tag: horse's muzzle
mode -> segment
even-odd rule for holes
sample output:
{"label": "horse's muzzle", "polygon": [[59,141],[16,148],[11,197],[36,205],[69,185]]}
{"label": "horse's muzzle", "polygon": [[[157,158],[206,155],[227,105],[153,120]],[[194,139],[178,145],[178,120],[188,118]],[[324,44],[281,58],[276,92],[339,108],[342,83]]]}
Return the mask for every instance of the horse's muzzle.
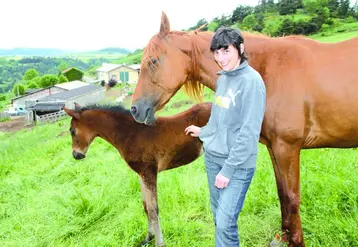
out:
{"label": "horse's muzzle", "polygon": [[153,125],[156,123],[156,119],[154,115],[153,106],[149,104],[147,104],[142,101],[138,101],[134,103],[133,103],[130,109],[130,112],[135,121],[142,124],[143,123],[147,125]]}

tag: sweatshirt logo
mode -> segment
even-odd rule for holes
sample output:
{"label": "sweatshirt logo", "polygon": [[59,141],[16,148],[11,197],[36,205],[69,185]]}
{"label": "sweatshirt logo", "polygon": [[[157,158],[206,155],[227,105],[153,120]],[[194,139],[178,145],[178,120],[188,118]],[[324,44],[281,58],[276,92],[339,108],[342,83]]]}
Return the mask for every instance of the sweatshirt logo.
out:
{"label": "sweatshirt logo", "polygon": [[235,99],[237,95],[242,91],[240,90],[239,90],[235,93],[234,94],[231,88],[230,88],[227,93],[228,97],[222,96],[216,96],[215,101],[214,99],[214,104],[226,109],[230,109],[229,108],[231,101],[234,107],[236,106]]}
{"label": "sweatshirt logo", "polygon": [[236,104],[235,101],[235,97],[242,91],[240,90],[239,90],[234,94],[231,88],[227,91],[229,92],[227,93],[231,100],[235,108]]}
{"label": "sweatshirt logo", "polygon": [[226,109],[229,109],[230,102],[230,98],[221,96],[217,96],[214,101],[214,104]]}

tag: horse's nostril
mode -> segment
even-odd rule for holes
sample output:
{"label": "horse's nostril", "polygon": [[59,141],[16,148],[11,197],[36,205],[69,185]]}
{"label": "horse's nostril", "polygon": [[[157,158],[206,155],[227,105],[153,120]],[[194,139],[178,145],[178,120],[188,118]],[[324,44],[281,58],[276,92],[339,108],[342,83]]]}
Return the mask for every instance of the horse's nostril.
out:
{"label": "horse's nostril", "polygon": [[132,106],[130,111],[131,111],[132,114],[136,114],[137,112],[137,108],[134,106]]}

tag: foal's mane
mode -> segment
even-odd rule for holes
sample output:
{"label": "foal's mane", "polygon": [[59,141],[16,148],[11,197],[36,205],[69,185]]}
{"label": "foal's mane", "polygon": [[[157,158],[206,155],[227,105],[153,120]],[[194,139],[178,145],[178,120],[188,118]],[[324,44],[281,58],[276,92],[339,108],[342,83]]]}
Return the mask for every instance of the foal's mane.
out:
{"label": "foal's mane", "polygon": [[184,90],[189,96],[194,98],[199,101],[202,101],[203,95],[204,85],[200,83],[200,63],[202,52],[199,46],[199,42],[203,39],[201,37],[202,33],[197,30],[191,32],[175,31],[171,31],[164,37],[159,34],[155,35],[150,41],[146,47],[144,51],[143,56],[142,65],[147,67],[150,66],[155,67],[151,58],[148,54],[166,54],[166,48],[164,45],[163,39],[166,40],[175,39],[176,36],[185,37],[189,39],[191,43],[191,49],[188,51],[181,51],[188,55],[191,59],[191,73],[188,79],[184,85]]}
{"label": "foal's mane", "polygon": [[96,110],[107,111],[115,113],[122,113],[128,115],[130,115],[130,111],[127,109],[121,104],[116,105],[106,104],[101,104],[94,103],[86,105],[85,106],[81,108],[81,112],[92,110]]}

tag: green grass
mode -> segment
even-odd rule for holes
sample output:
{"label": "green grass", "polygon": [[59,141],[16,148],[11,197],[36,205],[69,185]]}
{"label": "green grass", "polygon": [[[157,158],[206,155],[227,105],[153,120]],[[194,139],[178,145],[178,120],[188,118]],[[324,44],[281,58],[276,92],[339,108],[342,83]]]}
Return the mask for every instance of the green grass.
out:
{"label": "green grass", "polygon": [[358,37],[358,31],[350,31],[352,32],[336,33],[335,34],[328,36],[322,36],[322,34],[311,35],[310,37],[316,40],[323,42],[328,42],[330,43],[343,41],[349,39],[356,37]]}
{"label": "green grass", "polygon": [[[0,133],[0,246],[135,246],[146,234],[146,219],[142,206],[139,184],[135,173],[131,171],[113,147],[101,139],[96,139],[88,152],[86,159],[77,162],[73,159],[71,153],[71,139],[68,131],[70,120],[66,119],[60,122],[36,127],[30,130],[23,130],[14,134]],[[358,185],[356,181],[358,174],[358,150],[319,149],[315,150],[303,151],[301,157],[301,185],[302,195],[301,214],[307,246],[358,246]],[[213,246],[214,229],[210,209],[206,177],[202,156],[190,165],[159,174],[158,189],[161,224],[167,246],[194,247]],[[239,221],[242,247],[265,246],[280,228],[280,212],[272,166],[267,152],[264,146],[260,145],[257,169]],[[178,106],[178,102],[191,100],[180,91],[159,115],[168,115],[189,108],[191,103]],[[212,97],[212,93],[207,92],[207,97]]]}

